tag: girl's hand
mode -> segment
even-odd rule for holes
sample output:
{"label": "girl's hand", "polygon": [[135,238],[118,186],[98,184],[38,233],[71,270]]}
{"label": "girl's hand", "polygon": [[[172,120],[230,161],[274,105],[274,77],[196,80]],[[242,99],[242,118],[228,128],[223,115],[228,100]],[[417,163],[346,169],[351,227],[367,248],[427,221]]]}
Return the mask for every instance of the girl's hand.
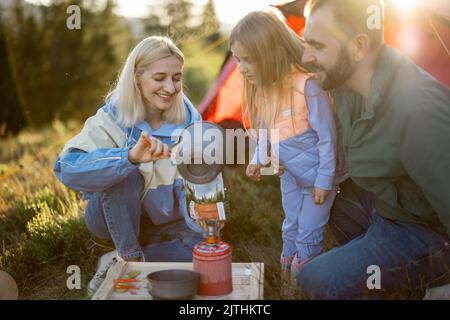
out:
{"label": "girl's hand", "polygon": [[274,168],[274,174],[279,177],[280,177],[284,174],[285,170],[285,168],[281,162],[280,161],[278,157],[273,154],[271,156],[271,162]]}
{"label": "girl's hand", "polygon": [[135,146],[130,150],[128,155],[129,161],[135,164],[145,163],[162,159],[170,158],[170,152],[168,146],[157,139],[148,136],[147,132],[142,132],[141,136]]}
{"label": "girl's hand", "polygon": [[249,164],[247,167],[246,171],[246,175],[253,181],[257,182],[260,181],[261,175],[261,174],[260,170],[262,166],[258,164]]}
{"label": "girl's hand", "polygon": [[330,191],[321,189],[316,187],[314,189],[313,187],[312,194],[314,199],[314,203],[320,205],[324,203]]}
{"label": "girl's hand", "polygon": [[285,167],[281,164],[280,163],[276,171],[276,175],[279,177],[283,175],[285,171]]}

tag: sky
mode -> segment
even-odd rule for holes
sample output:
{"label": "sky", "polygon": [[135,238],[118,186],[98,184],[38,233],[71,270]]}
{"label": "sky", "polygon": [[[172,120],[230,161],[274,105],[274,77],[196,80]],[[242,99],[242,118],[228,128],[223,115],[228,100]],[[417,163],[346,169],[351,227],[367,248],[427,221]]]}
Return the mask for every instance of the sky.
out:
{"label": "sky", "polygon": [[[265,8],[272,2],[269,0],[215,0],[216,13],[220,21],[225,24],[230,24],[235,23],[246,14],[252,11]],[[120,13],[126,16],[141,16],[146,13],[149,13],[146,10],[149,4],[153,2],[152,0],[117,0],[119,7],[119,13]],[[208,0],[195,0],[191,1],[196,5],[203,6]]]}
{"label": "sky", "polygon": [[[284,1],[276,0],[215,0],[216,13],[221,23],[225,25],[234,24],[241,18],[248,13],[252,11],[268,8],[269,4],[276,4]],[[153,4],[155,4],[155,0],[116,0],[118,5],[117,13],[129,17],[144,17],[149,14],[148,7]],[[208,1],[206,0],[191,0],[195,5],[202,6]],[[46,4],[52,1],[50,0],[26,0],[29,2]]]}

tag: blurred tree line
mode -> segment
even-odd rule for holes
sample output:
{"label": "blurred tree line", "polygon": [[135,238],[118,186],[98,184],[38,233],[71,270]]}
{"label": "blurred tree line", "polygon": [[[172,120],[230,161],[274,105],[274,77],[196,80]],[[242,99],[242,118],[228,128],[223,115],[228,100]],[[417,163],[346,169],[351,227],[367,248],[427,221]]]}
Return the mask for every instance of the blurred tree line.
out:
{"label": "blurred tree line", "polygon": [[[148,17],[140,20],[143,32],[137,35],[133,33],[126,19],[114,13],[116,4],[114,0],[54,0],[47,6],[31,4],[22,0],[10,0],[10,6],[0,8],[0,137],[17,133],[26,126],[39,127],[48,123],[56,118],[65,119],[73,118],[83,120],[94,113],[97,108],[101,105],[106,94],[113,84],[130,50],[144,37],[151,35],[166,35],[171,37],[181,48],[185,54],[187,62],[184,75],[186,90],[193,101],[198,103],[206,93],[215,77],[226,49],[223,43],[218,52],[212,53],[210,49],[221,45],[220,25],[215,13],[213,0],[209,0],[199,15],[192,15],[193,3],[187,0],[153,1]],[[70,30],[66,25],[66,21],[72,15],[66,11],[70,5],[78,5],[81,10],[81,28]]]}

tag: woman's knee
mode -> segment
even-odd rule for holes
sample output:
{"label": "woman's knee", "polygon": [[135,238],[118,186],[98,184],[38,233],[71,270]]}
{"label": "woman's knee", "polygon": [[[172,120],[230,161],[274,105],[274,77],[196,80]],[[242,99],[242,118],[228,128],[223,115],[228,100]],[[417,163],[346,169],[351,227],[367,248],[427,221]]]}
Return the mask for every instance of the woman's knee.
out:
{"label": "woman's knee", "polygon": [[[110,239],[111,237],[107,224],[106,219],[110,220],[123,215],[128,211],[134,222],[138,220],[141,214],[141,200],[144,183],[143,176],[136,170],[132,172],[120,182],[113,186],[105,190],[93,193],[89,198],[85,216],[86,224],[91,233],[100,238],[105,239]],[[104,217],[106,212],[109,217]]]}
{"label": "woman's knee", "polygon": [[129,174],[120,182],[114,185],[102,192],[104,197],[105,194],[109,195],[113,194],[116,197],[132,199],[141,197],[144,187],[144,177],[140,174],[139,170],[134,170]]}
{"label": "woman's knee", "polygon": [[96,192],[91,195],[87,204],[85,212],[85,222],[88,229],[93,235],[101,239],[111,239],[111,237],[106,224],[103,211],[101,197],[101,192]]}

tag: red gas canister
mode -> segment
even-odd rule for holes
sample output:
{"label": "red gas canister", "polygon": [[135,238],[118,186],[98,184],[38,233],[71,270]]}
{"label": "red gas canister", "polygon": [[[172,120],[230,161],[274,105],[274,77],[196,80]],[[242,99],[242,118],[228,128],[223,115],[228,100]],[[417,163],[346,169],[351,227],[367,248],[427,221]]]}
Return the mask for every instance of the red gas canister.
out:
{"label": "red gas canister", "polygon": [[224,295],[232,292],[232,247],[227,243],[221,241],[214,245],[208,244],[205,242],[200,243],[195,246],[193,250],[193,261],[194,269],[200,276],[198,294],[205,296],[215,296]]}

